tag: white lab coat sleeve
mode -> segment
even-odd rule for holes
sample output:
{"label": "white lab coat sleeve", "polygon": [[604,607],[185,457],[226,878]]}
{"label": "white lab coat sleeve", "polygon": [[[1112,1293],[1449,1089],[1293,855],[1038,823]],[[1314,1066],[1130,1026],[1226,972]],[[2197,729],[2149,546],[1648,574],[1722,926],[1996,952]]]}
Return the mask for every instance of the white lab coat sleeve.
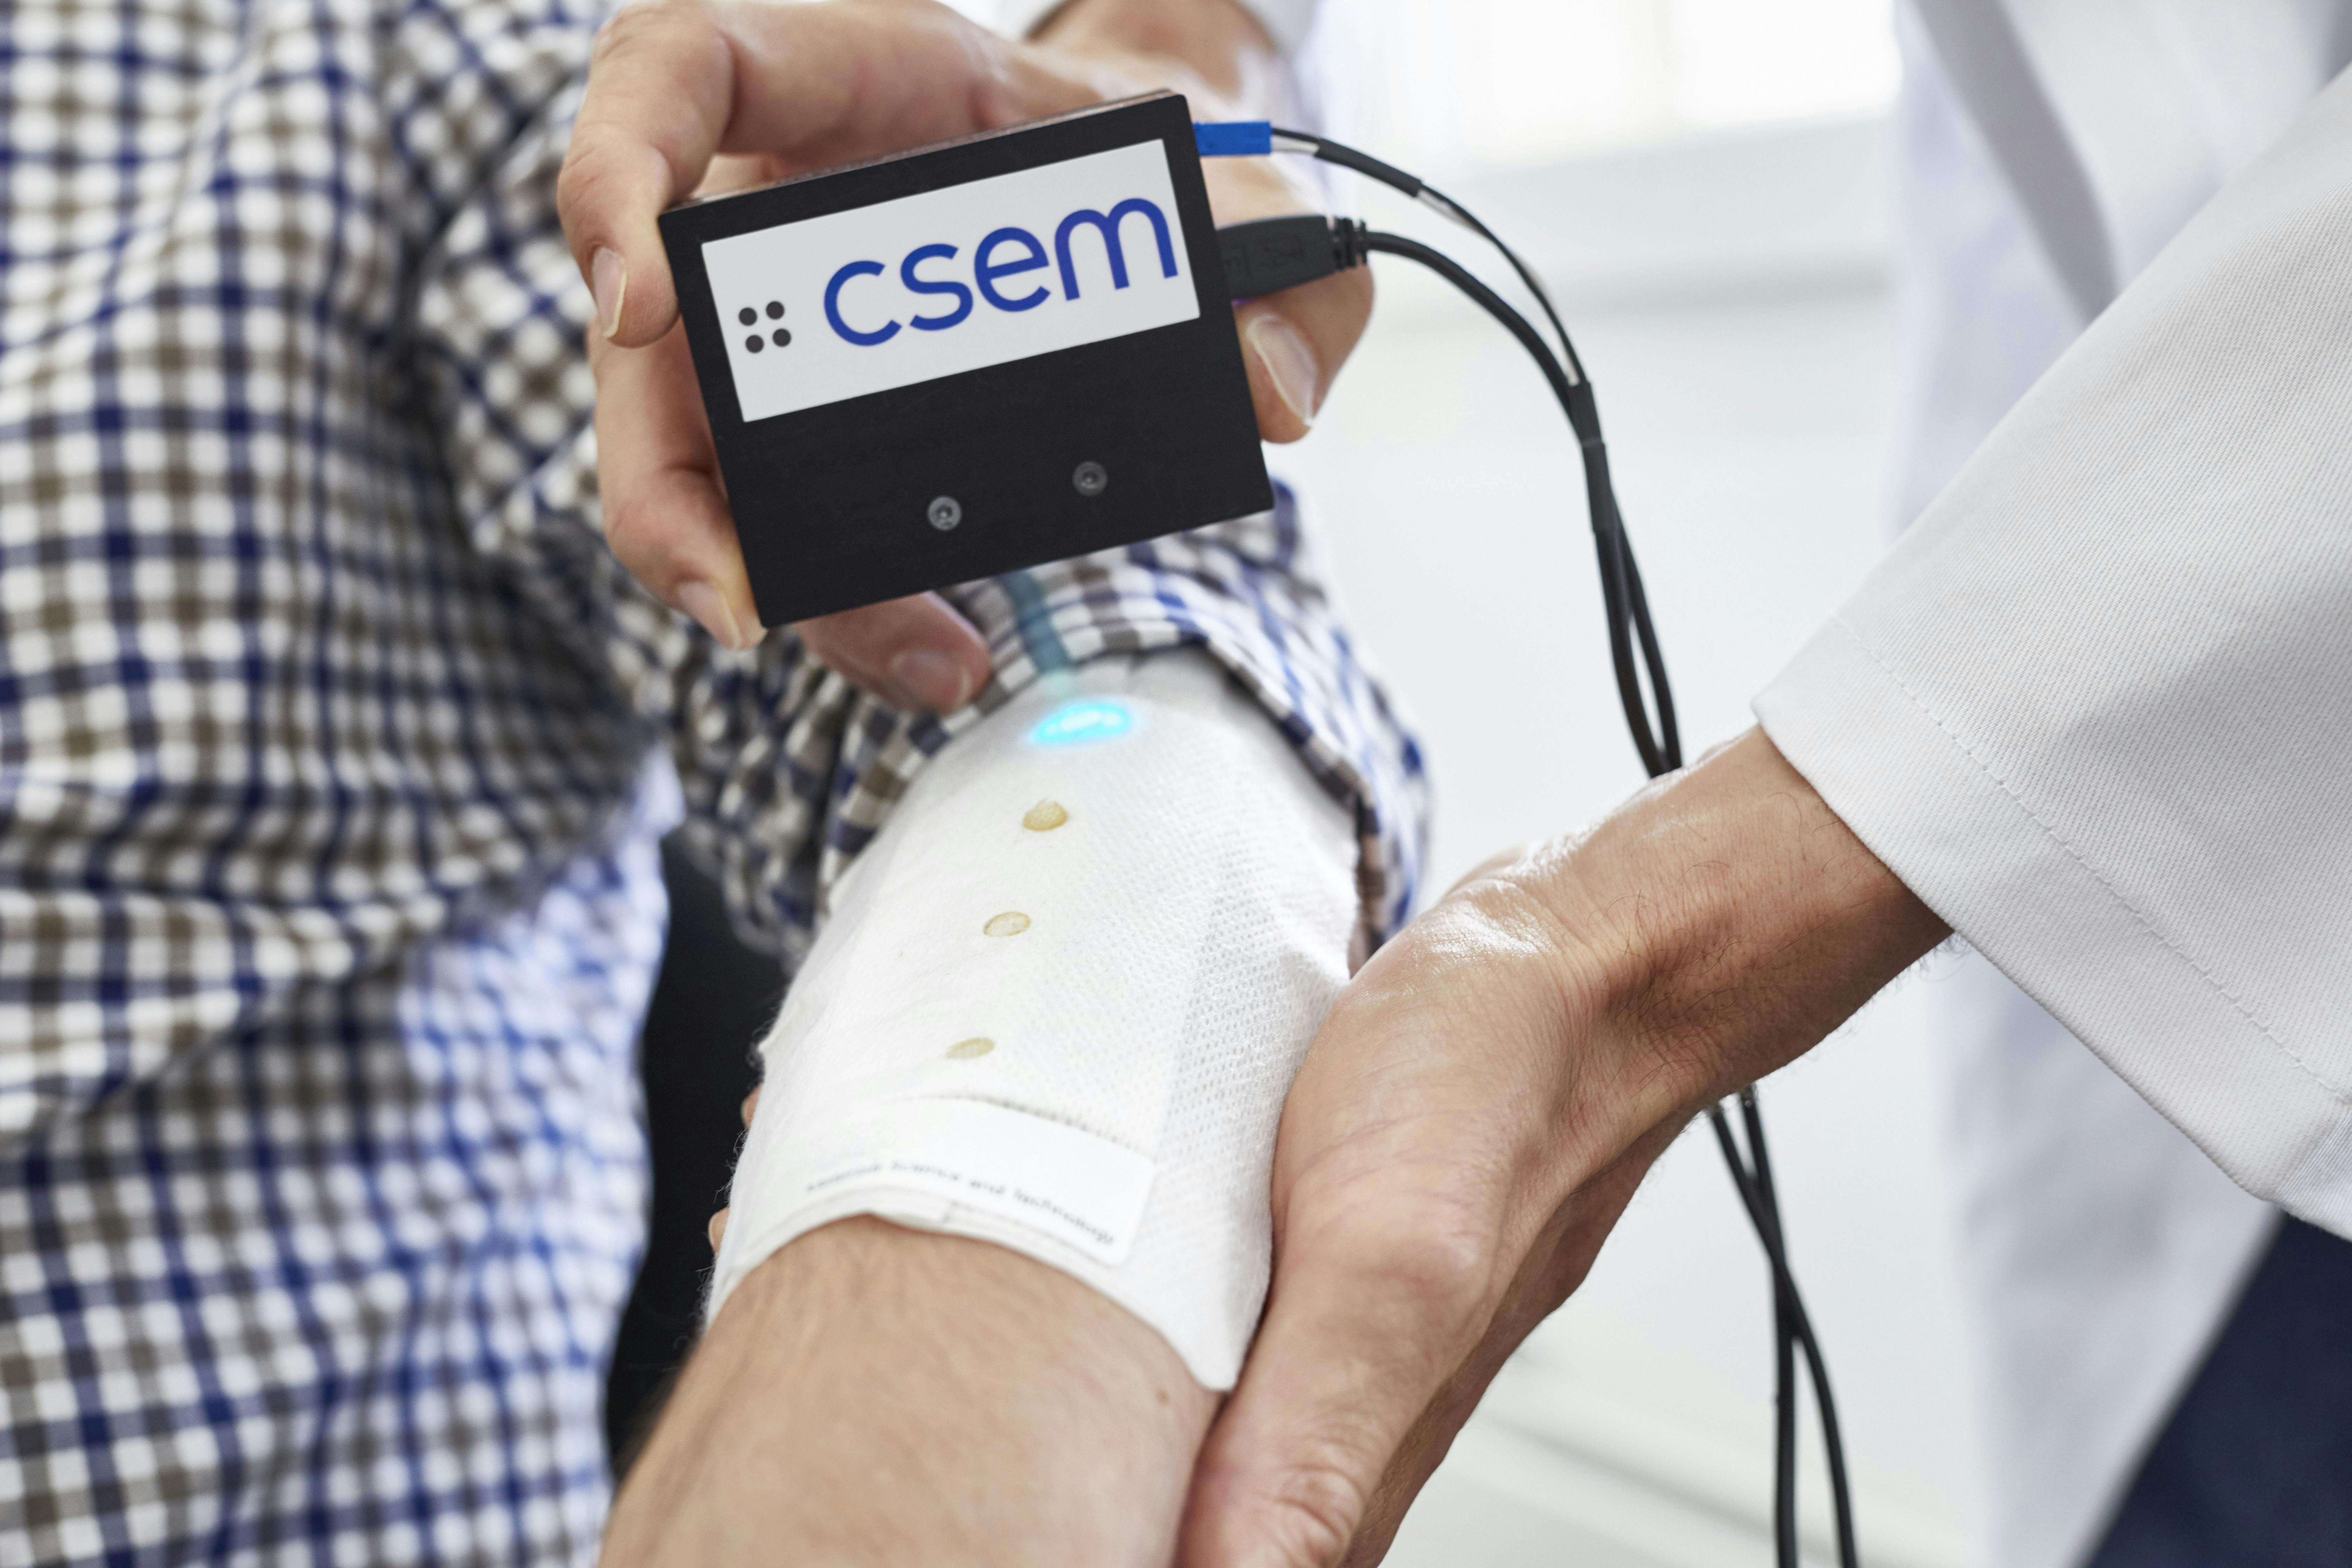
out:
{"label": "white lab coat sleeve", "polygon": [[[1314,25],[1319,0],[1242,0],[1244,8],[1254,16],[1285,55],[1295,58]],[[1024,37],[1069,0],[1003,0],[996,23],[1008,36]]]}
{"label": "white lab coat sleeve", "polygon": [[1855,595],[1758,699],[1755,710],[1776,744],[1906,884],[2251,1190],[2336,1233],[2352,1237],[2352,80],[2338,82],[2200,215],[2034,388]]}

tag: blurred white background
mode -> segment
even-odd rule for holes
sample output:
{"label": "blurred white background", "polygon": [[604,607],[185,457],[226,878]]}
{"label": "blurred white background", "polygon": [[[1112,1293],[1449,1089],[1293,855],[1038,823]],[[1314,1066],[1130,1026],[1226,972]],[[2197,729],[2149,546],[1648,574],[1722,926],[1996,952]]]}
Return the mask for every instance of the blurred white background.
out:
{"label": "blurred white background", "polygon": [[1434,179],[1484,168],[1516,166],[1703,132],[1885,114],[1894,99],[1899,74],[1888,0],[1326,0],[1315,50],[1334,125],[1382,149],[1390,160]]}
{"label": "blurred white background", "polygon": [[[1890,264],[1895,55],[1886,0],[1330,0],[1316,60],[1333,132],[1438,183],[1523,247],[1555,285],[1594,381],[1694,752],[1744,728],[1747,700],[1864,574],[1888,536],[1898,422]],[[1356,623],[1421,721],[1440,792],[1433,893],[1492,849],[1598,816],[1641,782],[1612,689],[1573,444],[1536,373],[1500,330],[1441,287],[1384,259],[1376,324],[1307,441],[1274,457],[1318,514]],[[1413,1517],[1391,1561],[1405,1568],[1712,1568],[1769,1563],[1770,1352],[1766,1272],[1704,1129],[1660,1164],[1587,1285],[1509,1368]],[[1985,1562],[1978,1436],[1942,1144],[1930,968],[1764,1089],[1796,1266],[1826,1346],[1845,1420],[1865,1560],[1891,1568],[1972,1568]],[[1474,257],[1475,242],[1381,191],[1342,190],[1362,214]],[[1817,1489],[1807,1522],[1815,1552],[1826,1552],[1826,1505]]]}

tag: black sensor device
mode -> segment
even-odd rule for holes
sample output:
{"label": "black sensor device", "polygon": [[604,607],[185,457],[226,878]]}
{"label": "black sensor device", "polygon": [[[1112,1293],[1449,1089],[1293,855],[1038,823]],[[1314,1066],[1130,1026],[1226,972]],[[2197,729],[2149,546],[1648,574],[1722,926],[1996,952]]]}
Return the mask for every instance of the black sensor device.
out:
{"label": "black sensor device", "polygon": [[1180,95],[1159,93],[682,205],[659,219],[717,455],[762,624],[775,625],[1244,515],[1273,504],[1188,106]]}

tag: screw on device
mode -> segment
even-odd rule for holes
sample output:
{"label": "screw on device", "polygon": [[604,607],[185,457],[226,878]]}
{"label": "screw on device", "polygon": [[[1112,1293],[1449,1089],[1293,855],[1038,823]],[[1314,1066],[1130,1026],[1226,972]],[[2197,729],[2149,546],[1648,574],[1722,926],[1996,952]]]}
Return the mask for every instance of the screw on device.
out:
{"label": "screw on device", "polygon": [[942,495],[930,501],[927,509],[927,517],[932,528],[943,531],[953,530],[962,520],[963,511],[960,502],[954,497]]}
{"label": "screw on device", "polygon": [[1089,460],[1078,465],[1073,473],[1072,481],[1075,489],[1083,497],[1091,498],[1101,495],[1107,489],[1108,482],[1108,469],[1099,462]]}

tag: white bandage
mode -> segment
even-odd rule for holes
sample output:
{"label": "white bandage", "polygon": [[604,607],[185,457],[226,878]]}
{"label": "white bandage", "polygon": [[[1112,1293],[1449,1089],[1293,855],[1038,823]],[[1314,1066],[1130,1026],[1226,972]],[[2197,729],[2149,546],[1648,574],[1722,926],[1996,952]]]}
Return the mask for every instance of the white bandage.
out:
{"label": "white bandage", "polygon": [[765,1087],[732,1186],[730,1217],[714,1271],[712,1313],[748,1270],[805,1230],[857,1213],[1002,1243],[1084,1279],[1158,1330],[1204,1386],[1232,1387],[1264,1300],[1270,1258],[1268,1175],[1280,1106],[1307,1044],[1343,983],[1356,913],[1354,828],[1345,810],[1319,790],[1270,721],[1204,655],[1191,651],[1096,662],[1042,682],[955,741],[918,779],[835,893],[835,907],[764,1046]]}

